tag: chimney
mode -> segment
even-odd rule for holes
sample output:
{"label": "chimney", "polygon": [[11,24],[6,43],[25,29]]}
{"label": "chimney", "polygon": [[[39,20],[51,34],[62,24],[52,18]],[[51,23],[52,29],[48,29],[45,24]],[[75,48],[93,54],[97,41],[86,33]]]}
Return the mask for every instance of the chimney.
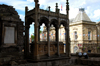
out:
{"label": "chimney", "polygon": [[85,9],[83,8],[79,8],[80,13],[81,12],[84,12]]}

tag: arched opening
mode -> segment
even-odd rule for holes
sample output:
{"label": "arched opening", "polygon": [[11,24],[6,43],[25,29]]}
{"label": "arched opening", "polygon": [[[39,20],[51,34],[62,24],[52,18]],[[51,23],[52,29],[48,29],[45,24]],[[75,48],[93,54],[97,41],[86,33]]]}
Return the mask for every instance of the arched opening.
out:
{"label": "arched opening", "polygon": [[66,37],[67,39],[66,34],[66,29],[65,28],[67,24],[66,21],[62,21],[60,22],[59,35],[59,41],[64,43],[64,53],[66,53]]}
{"label": "arched opening", "polygon": [[35,35],[34,36],[35,30],[34,31],[35,25],[35,20],[33,18],[29,17],[27,20],[27,24],[28,22],[27,27],[29,24],[28,31],[28,35],[29,33],[28,38],[26,35],[25,37],[29,39],[28,43],[30,44],[27,46],[29,50],[30,53],[31,51],[31,44],[34,43]]}
{"label": "arched opening", "polygon": [[33,21],[31,25],[30,23],[29,34],[29,43],[32,43],[34,40],[34,23]]}
{"label": "arched opening", "polygon": [[65,43],[65,28],[61,23],[59,30],[59,41]]}
{"label": "arched opening", "polygon": [[55,41],[56,38],[55,33],[56,33],[54,25],[51,25],[50,28],[50,34],[49,32],[50,41]]}
{"label": "arched opening", "polygon": [[[39,36],[41,42],[42,41],[47,41],[47,26],[49,22],[48,18],[44,17],[41,17],[39,23],[39,28],[40,26],[39,30],[40,32],[39,31],[40,34],[40,38]],[[40,29],[40,28],[43,30],[42,32]]]}
{"label": "arched opening", "polygon": [[57,29],[58,23],[58,21],[56,19],[52,19],[50,25],[50,41],[57,41],[57,31],[58,27]]}
{"label": "arched opening", "polygon": [[40,41],[47,41],[47,28],[44,23],[40,26]]}

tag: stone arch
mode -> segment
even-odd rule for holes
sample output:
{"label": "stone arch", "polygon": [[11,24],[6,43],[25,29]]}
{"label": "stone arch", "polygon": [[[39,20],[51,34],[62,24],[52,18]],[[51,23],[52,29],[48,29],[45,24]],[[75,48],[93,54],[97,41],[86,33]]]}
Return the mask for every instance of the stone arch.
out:
{"label": "stone arch", "polygon": [[65,28],[67,26],[67,22],[63,20],[61,21],[60,22],[60,26],[62,24]]}
{"label": "stone arch", "polygon": [[[38,30],[40,30],[40,26],[44,23],[46,27],[46,31],[47,31],[48,25],[49,24],[49,19],[47,17],[44,17],[44,16],[43,17],[40,17],[40,20],[39,20],[39,29]],[[43,32],[44,36],[43,35],[44,38],[43,41],[47,41],[47,33],[46,32]],[[40,38],[40,35],[39,35],[39,38]],[[40,33],[39,34],[40,34]],[[40,40],[40,39],[39,40]]]}
{"label": "stone arch", "polygon": [[58,20],[54,19],[52,19],[50,23],[50,26],[53,24],[56,29],[58,25]]}
{"label": "stone arch", "polygon": [[27,21],[28,25],[32,24],[32,22],[36,22],[34,21],[36,20],[31,17],[27,18]]}
{"label": "stone arch", "polygon": [[49,19],[46,17],[41,17],[39,21],[39,25],[42,25],[43,22],[46,26],[46,28],[49,23]]}

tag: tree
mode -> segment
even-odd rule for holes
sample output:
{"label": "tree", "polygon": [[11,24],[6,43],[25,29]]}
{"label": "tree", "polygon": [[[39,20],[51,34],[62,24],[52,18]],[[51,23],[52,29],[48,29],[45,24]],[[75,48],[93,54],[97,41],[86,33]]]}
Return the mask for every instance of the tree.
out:
{"label": "tree", "polygon": [[[31,39],[33,43],[34,40],[34,32],[32,36],[31,34]],[[40,33],[42,32],[41,30]]]}
{"label": "tree", "polygon": [[31,35],[31,39],[33,43],[34,40],[34,35]]}
{"label": "tree", "polygon": [[40,34],[42,32],[40,29]]}

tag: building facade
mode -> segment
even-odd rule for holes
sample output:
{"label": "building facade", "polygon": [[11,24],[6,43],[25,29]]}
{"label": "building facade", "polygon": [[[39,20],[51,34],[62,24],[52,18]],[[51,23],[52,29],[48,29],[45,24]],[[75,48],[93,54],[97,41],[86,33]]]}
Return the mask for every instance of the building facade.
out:
{"label": "building facade", "polygon": [[[100,34],[99,32],[100,28],[99,26],[100,22],[97,23],[90,20],[90,19],[87,15],[84,10],[84,8],[80,8],[79,11],[79,12],[75,18],[74,19],[70,19],[69,30],[70,28],[69,32],[70,38],[70,44],[71,42],[70,48],[71,52],[70,50],[71,53],[82,52],[86,52],[91,51],[91,53],[95,53],[99,52],[99,47],[100,43],[99,45],[100,40],[99,42],[100,38]],[[61,25],[59,29],[59,41],[63,42],[64,43],[65,43],[65,39],[66,37],[65,38],[66,33],[65,35],[65,30],[63,25]],[[51,41],[55,41],[55,33],[56,35],[55,30],[55,28],[53,26],[50,28],[50,32],[49,36],[50,34],[50,39]],[[44,27],[43,31],[41,35],[42,35],[41,38],[42,38],[41,41],[45,41],[47,38],[46,39],[47,34],[46,36],[47,30],[46,32],[46,27]]]}

